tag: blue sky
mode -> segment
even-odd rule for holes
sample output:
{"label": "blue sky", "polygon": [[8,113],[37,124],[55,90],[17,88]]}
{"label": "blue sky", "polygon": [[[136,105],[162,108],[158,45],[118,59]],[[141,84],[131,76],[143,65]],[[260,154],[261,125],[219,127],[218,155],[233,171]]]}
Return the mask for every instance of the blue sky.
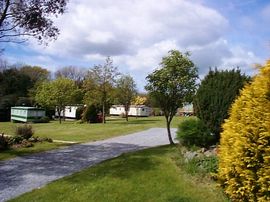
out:
{"label": "blue sky", "polygon": [[69,65],[90,68],[95,64],[102,64],[106,56],[111,56],[121,72],[132,75],[135,79],[139,90],[143,91],[147,74],[157,68],[163,56],[171,49],[178,49],[182,51],[188,51],[192,53],[191,58],[197,66],[201,77],[205,75],[210,67],[217,67],[221,69],[230,69],[239,66],[242,71],[248,74],[254,74],[254,63],[263,63],[269,58],[270,48],[270,1],[266,0],[163,0],[156,1],[152,0],[117,0],[113,1],[109,0],[71,0],[68,5],[68,12],[54,21],[60,29],[61,33],[57,41],[49,43],[47,47],[38,44],[31,38],[27,44],[2,44],[5,49],[4,56],[11,64],[20,63],[43,66],[53,72],[59,68]]}

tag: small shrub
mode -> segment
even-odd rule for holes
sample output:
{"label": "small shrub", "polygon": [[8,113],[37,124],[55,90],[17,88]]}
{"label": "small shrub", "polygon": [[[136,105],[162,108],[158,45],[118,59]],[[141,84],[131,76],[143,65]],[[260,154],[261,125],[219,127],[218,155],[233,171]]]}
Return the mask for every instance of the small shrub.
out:
{"label": "small shrub", "polygon": [[23,140],[24,138],[22,136],[16,135],[17,136],[10,137],[10,139],[9,140],[11,145],[16,144],[20,144]]}
{"label": "small shrub", "polygon": [[218,159],[216,155],[207,156],[201,153],[198,153],[191,158],[188,158],[186,154],[188,152],[194,153],[193,152],[183,147],[181,147],[180,155],[178,156],[177,160],[177,164],[183,168],[188,174],[195,175],[208,176],[212,177],[213,175],[217,173],[218,169]]}
{"label": "small shrub", "polygon": [[194,158],[190,160],[185,163],[186,164],[185,167],[186,171],[190,174],[200,174],[204,175],[213,173],[217,173],[218,165],[218,159],[216,156],[212,156],[208,157],[205,156],[201,157],[203,156],[199,157],[194,157]]}
{"label": "small shrub", "polygon": [[1,134],[0,137],[0,151],[8,149],[10,145],[9,142],[9,138],[4,136],[4,134]]}
{"label": "small shrub", "polygon": [[76,120],[81,120],[82,118],[85,107],[81,106],[77,108],[76,113]]}
{"label": "small shrub", "polygon": [[20,136],[27,140],[33,136],[34,132],[31,125],[25,124],[24,125],[18,126],[16,129],[16,136]]}
{"label": "small shrub", "polygon": [[203,147],[207,147],[213,144],[215,139],[214,137],[200,119],[193,117],[186,119],[181,122],[178,128],[177,134],[177,138],[182,145],[185,146],[190,147],[194,146]]}
{"label": "small shrub", "polygon": [[89,105],[91,106],[87,106],[84,111],[83,114],[83,121],[89,122],[92,123],[99,123],[98,116],[99,111],[100,111],[98,107],[94,105]]}
{"label": "small shrub", "polygon": [[33,143],[25,139],[21,142],[20,147],[26,148],[35,146],[33,144]]}

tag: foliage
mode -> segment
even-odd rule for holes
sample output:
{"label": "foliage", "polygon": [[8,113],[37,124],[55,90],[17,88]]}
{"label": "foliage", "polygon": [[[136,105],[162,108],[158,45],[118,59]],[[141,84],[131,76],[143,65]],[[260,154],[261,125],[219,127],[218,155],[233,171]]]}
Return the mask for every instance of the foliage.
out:
{"label": "foliage", "polygon": [[155,116],[163,116],[163,113],[161,109],[159,108],[152,108],[153,112],[152,110],[152,115]]}
{"label": "foliage", "polygon": [[235,201],[270,201],[270,182],[269,178],[270,174],[270,146],[269,142],[270,138],[270,61],[268,61],[265,66],[260,69],[260,73],[256,76],[255,76],[250,85],[246,85],[232,106],[229,119],[225,121],[223,127],[224,131],[221,134],[221,139],[219,156],[220,160],[219,167],[219,177],[226,193]]}
{"label": "foliage", "polygon": [[9,148],[9,138],[5,136],[3,135],[5,134],[0,134],[0,151],[1,151],[5,150]]}
{"label": "foliage", "polygon": [[[48,82],[44,82],[37,88],[37,92],[35,96],[35,100],[41,105],[45,107],[56,107],[56,108],[58,115],[62,114],[61,113],[65,108],[65,106],[72,104],[73,100],[74,100],[74,96],[78,90],[77,86],[75,84],[72,80],[64,78],[58,78],[58,79]],[[60,124],[61,122],[61,116],[59,116],[59,120]]]}
{"label": "foliage", "polygon": [[86,75],[86,69],[77,67],[75,66],[67,66],[57,70],[55,74],[55,77],[58,78],[62,77],[70,79],[74,81],[79,87],[82,86],[83,81]]}
{"label": "foliage", "polygon": [[146,78],[148,83],[145,88],[149,93],[150,97],[153,97],[156,101],[158,105],[162,110],[166,119],[166,123],[168,131],[168,135],[170,143],[173,144],[170,131],[170,124],[177,111],[178,108],[182,106],[184,102],[187,102],[191,100],[196,88],[197,70],[192,61],[188,58],[189,54],[183,54],[176,50],[170,50],[168,56],[163,57],[162,61],[160,64],[161,67],[150,74]]}
{"label": "foliage", "polygon": [[85,107],[83,106],[81,106],[77,108],[76,113],[76,120],[81,120],[83,115],[83,113],[85,109]]}
{"label": "foliage", "polygon": [[177,137],[181,145],[189,147],[194,146],[194,145],[200,147],[207,147],[213,145],[214,141],[214,137],[211,134],[209,130],[201,120],[195,117],[191,117],[184,120],[179,124],[177,133]]}
{"label": "foliage", "polygon": [[17,125],[15,133],[16,135],[21,137],[26,140],[27,140],[33,136],[34,132],[31,125],[25,124],[19,126],[18,127]]}
{"label": "foliage", "polygon": [[34,90],[36,86],[44,77],[48,76],[48,71],[39,67],[24,66],[24,67],[18,69],[14,68],[10,68],[8,67],[3,69],[0,73],[0,120],[5,121],[10,120],[10,108],[15,105],[20,106],[20,105],[25,106],[33,106],[33,101],[32,97],[29,97],[29,94],[33,95]]}
{"label": "foliage", "polygon": [[18,39],[18,36],[30,36],[34,37],[41,42],[45,39],[55,39],[59,33],[59,29],[56,27],[54,25],[51,17],[60,15],[64,13],[66,5],[67,0],[29,0],[20,1],[14,0],[0,0],[0,42],[21,42],[23,41]]}
{"label": "foliage", "polygon": [[112,102],[114,94],[114,87],[116,80],[117,76],[119,75],[117,67],[113,66],[113,62],[111,58],[109,57],[108,57],[103,65],[98,65],[89,70],[84,82],[83,87],[85,91],[84,102],[85,104],[90,105],[95,104],[93,105],[99,106],[99,104],[102,108],[103,119],[103,123],[107,122],[105,118],[106,112],[110,107],[112,104]]}
{"label": "foliage", "polygon": [[16,144],[20,144],[23,140],[24,139],[23,136],[18,135],[10,137],[10,141],[9,139],[11,145]]}
{"label": "foliage", "polygon": [[134,105],[145,105],[147,102],[147,97],[146,96],[142,96],[138,95],[139,96],[136,96],[133,102]]}
{"label": "foliage", "polygon": [[131,76],[127,75],[123,75],[117,80],[116,85],[116,98],[119,104],[123,105],[125,110],[125,117],[128,122],[128,114],[132,100],[133,100],[137,92],[136,91],[136,85],[134,80]]}
{"label": "foliage", "polygon": [[29,89],[33,87],[33,83],[31,81],[30,77],[27,75],[23,74],[18,70],[15,68],[11,68],[13,69],[7,69],[1,72],[0,73],[0,96],[10,95],[12,94],[18,96],[26,96],[28,92],[28,88]]}
{"label": "foliage", "polygon": [[99,117],[100,108],[95,105],[90,105],[85,108],[83,113],[82,116],[83,121],[85,121],[91,123],[98,123],[100,122]]}
{"label": "foliage", "polygon": [[27,65],[23,66],[18,70],[23,74],[26,75],[30,78],[31,82],[35,84],[49,79],[50,75],[50,72],[48,70],[38,66],[34,66]]}
{"label": "foliage", "polygon": [[178,164],[189,174],[193,175],[210,176],[218,172],[218,160],[217,156],[198,156],[193,158],[189,160],[187,160],[182,156],[181,155],[181,160],[178,161]]}
{"label": "foliage", "polygon": [[198,89],[195,97],[193,102],[196,114],[207,126],[210,130],[215,136],[218,143],[221,130],[221,126],[225,119],[228,118],[228,112],[230,107],[234,100],[238,95],[240,90],[249,79],[246,75],[242,74],[239,69],[227,70],[218,71],[216,68],[213,72],[211,69],[202,81]]}

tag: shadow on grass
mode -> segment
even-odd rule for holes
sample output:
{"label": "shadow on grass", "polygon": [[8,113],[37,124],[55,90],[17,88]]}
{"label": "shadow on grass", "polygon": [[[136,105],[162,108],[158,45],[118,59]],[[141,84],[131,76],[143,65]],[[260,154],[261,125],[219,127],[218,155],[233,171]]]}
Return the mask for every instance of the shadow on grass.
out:
{"label": "shadow on grass", "polygon": [[78,181],[89,181],[93,182],[101,180],[106,177],[112,178],[127,179],[131,178],[135,175],[137,176],[140,172],[151,171],[156,169],[154,168],[158,168],[161,163],[159,159],[155,158],[155,156],[159,156],[171,151],[170,146],[165,146],[157,148],[148,149],[134,153],[132,152],[127,154],[123,154],[120,156],[113,159],[106,160],[99,164],[89,169],[84,170],[83,173],[75,174],[75,176],[67,177],[65,180],[69,183],[78,183]]}
{"label": "shadow on grass", "polygon": [[130,124],[153,124],[157,123],[162,122],[162,120],[150,119],[133,119],[128,121],[122,120],[123,121],[116,120],[118,121],[113,120],[112,122],[112,120],[108,120],[108,123],[113,124],[125,125]]}

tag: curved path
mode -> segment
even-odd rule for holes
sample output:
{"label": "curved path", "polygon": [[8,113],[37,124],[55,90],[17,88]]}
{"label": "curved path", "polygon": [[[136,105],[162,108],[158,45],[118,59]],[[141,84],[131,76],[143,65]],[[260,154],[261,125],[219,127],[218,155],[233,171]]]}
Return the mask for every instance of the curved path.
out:
{"label": "curved path", "polygon": [[[156,146],[169,144],[166,129],[164,128],[152,128],[152,129],[123,136],[116,137],[100,141],[92,142],[70,146],[63,149],[58,149],[22,157],[18,157],[14,159],[0,162],[0,202],[13,198],[27,192],[45,185],[50,182],[76,172],[110,158],[116,157],[124,153],[143,149]],[[176,129],[171,129],[173,138],[175,136]]]}

